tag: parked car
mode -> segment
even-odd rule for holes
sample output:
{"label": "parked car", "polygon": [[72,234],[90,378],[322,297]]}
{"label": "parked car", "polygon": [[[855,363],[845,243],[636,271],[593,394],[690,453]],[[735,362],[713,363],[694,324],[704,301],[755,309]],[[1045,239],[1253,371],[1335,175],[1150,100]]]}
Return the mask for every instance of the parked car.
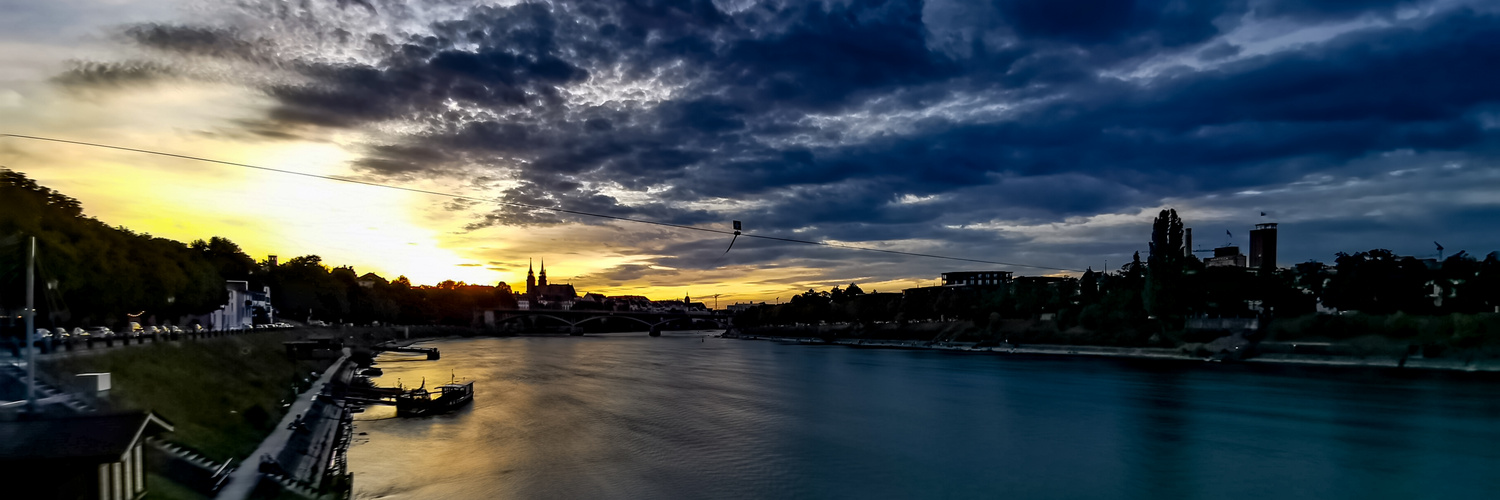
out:
{"label": "parked car", "polygon": [[60,340],[65,340],[71,338],[71,336],[68,330],[62,327],[54,328],[54,338]]}
{"label": "parked car", "polygon": [[199,324],[193,324],[191,330],[196,333],[201,333],[207,331],[207,330],[203,325]]}
{"label": "parked car", "polygon": [[83,328],[79,327],[72,328],[71,335],[72,339],[79,340],[86,339],[92,337],[91,333]]}
{"label": "parked car", "polygon": [[183,330],[177,326],[173,325],[168,327],[168,331],[170,334],[179,335],[183,333]]}

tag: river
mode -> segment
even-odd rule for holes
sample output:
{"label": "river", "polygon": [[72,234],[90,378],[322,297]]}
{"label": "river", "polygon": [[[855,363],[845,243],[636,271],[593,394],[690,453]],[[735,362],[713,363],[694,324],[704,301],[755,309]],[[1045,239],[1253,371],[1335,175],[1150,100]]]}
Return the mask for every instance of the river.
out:
{"label": "river", "polygon": [[391,418],[394,409],[376,406],[361,414],[349,455],[356,499],[621,498],[1241,498],[1245,499],[1500,498],[1500,381],[1490,374],[1416,373],[1369,369],[1300,368],[796,345],[715,338],[671,331],[659,339],[637,334],[566,337],[478,338],[427,342],[443,353],[440,361],[386,354],[379,359],[381,385],[447,382],[453,376],[477,381],[475,404],[454,414],[412,419]]}

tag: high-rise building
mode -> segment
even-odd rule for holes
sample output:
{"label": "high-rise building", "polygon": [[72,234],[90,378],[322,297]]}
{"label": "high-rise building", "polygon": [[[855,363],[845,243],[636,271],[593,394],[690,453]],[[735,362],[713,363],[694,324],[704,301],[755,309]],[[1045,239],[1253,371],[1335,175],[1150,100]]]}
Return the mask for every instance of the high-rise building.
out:
{"label": "high-rise building", "polygon": [[1272,223],[1257,224],[1250,234],[1249,259],[1249,267],[1267,271],[1277,269],[1277,223]]}

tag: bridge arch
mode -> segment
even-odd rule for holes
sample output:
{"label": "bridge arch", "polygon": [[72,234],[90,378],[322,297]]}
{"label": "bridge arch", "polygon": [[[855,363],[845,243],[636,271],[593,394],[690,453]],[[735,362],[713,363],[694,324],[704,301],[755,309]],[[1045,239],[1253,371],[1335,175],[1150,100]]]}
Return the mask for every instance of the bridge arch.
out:
{"label": "bridge arch", "polygon": [[494,321],[491,326],[498,327],[525,318],[547,318],[554,321],[560,326],[565,326],[576,329],[582,324],[592,321],[605,321],[611,319],[624,319],[636,322],[649,329],[655,331],[664,326],[685,321],[691,322],[699,320],[711,322],[718,328],[732,328],[732,318],[714,315],[684,315],[668,313],[660,314],[651,313],[615,314],[608,311],[562,311],[562,314],[550,314],[540,311],[521,311],[509,311]]}
{"label": "bridge arch", "polygon": [[663,320],[652,325],[654,327],[660,327],[678,321],[688,320],[690,323],[699,320],[704,320],[714,322],[718,327],[727,329],[729,326],[727,322],[721,319],[710,317],[686,316],[682,317],[675,317]]}
{"label": "bridge arch", "polygon": [[524,315],[511,315],[495,321],[494,326],[498,327],[504,323],[525,318],[549,318],[563,323],[569,326],[573,326],[576,324],[561,317],[547,314],[526,314]]}
{"label": "bridge arch", "polygon": [[577,326],[587,322],[596,320],[619,319],[625,319],[637,322],[649,328],[655,326],[655,325],[645,320],[629,316],[599,315],[601,316],[593,316],[580,320],[572,325]]}

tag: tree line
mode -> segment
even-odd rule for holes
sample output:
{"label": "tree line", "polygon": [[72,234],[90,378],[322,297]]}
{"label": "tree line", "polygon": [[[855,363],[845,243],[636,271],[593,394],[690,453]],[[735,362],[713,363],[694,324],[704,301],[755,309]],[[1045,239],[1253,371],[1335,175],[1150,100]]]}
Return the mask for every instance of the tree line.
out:
{"label": "tree line", "polygon": [[[1381,249],[1337,255],[1332,266],[1313,261],[1261,274],[1244,268],[1208,267],[1184,248],[1182,220],[1169,208],[1154,220],[1147,260],[1136,256],[1117,270],[1100,272],[1090,269],[1078,277],[1021,277],[1004,288],[918,288],[901,293],[866,294],[857,284],[800,294],[785,304],[752,308],[739,314],[736,323],[744,326],[829,322],[892,322],[961,319],[987,324],[994,320],[1052,318],[1060,329],[1078,327],[1098,331],[1146,332],[1180,328],[1185,318],[1196,316],[1241,317],[1261,315],[1284,318],[1313,314],[1319,307],[1381,315],[1435,315],[1492,312],[1500,305],[1500,253],[1490,253],[1481,259],[1461,251],[1437,264]],[[24,305],[27,236],[36,236],[39,253],[35,289],[39,326],[118,326],[139,313],[143,322],[175,322],[219,309],[228,300],[224,280],[244,280],[255,290],[270,286],[271,302],[280,317],[331,322],[469,325],[475,308],[515,308],[514,294],[504,282],[494,286],[447,281],[435,286],[414,286],[403,276],[390,281],[372,276],[364,280],[350,267],[330,267],[314,254],[280,262],[256,261],[225,237],[184,243],[111,226],[85,215],[78,201],[11,170],[0,168],[0,308],[12,330]]]}
{"label": "tree line", "polygon": [[224,304],[227,294],[218,269],[210,260],[183,243],[111,226],[84,215],[81,204],[75,199],[43,186],[17,172],[0,168],[0,307],[14,320],[25,306],[25,274],[30,235],[36,237],[37,255],[35,294],[39,312],[36,323],[41,326],[86,324],[99,325],[124,321],[127,315],[147,311],[170,317],[213,310]]}
{"label": "tree line", "polygon": [[377,279],[363,287],[351,267],[327,267],[317,255],[300,256],[274,265],[268,260],[257,262],[228,238],[217,237],[185,243],[111,226],[84,214],[82,205],[75,199],[43,186],[19,172],[0,168],[0,310],[6,314],[2,324],[11,335],[19,333],[19,316],[25,305],[25,276],[29,237],[36,237],[37,261],[34,293],[39,327],[104,326],[119,328],[127,321],[179,324],[227,305],[226,280],[246,280],[253,292],[269,285],[272,305],[279,314],[301,322],[311,318],[332,322],[470,325],[474,307],[515,307],[510,288],[503,283],[493,286],[448,281],[435,286],[414,286],[403,276],[391,281]]}
{"label": "tree line", "polygon": [[516,300],[510,287],[504,281],[494,286],[469,284],[459,281],[447,280],[435,286],[412,285],[404,275],[388,281],[372,274],[361,276],[351,267],[327,267],[316,254],[294,258],[275,266],[265,261],[259,267],[265,273],[251,275],[252,283],[263,283],[273,289],[272,302],[279,314],[300,321],[315,320],[354,323],[472,325],[475,308],[492,308],[515,309]]}
{"label": "tree line", "polygon": [[1147,337],[1158,332],[1180,330],[1190,317],[1259,317],[1265,319],[1301,317],[1317,313],[1320,304],[1325,310],[1356,311],[1365,315],[1436,315],[1494,313],[1500,305],[1500,253],[1493,252],[1481,259],[1462,251],[1439,262],[1398,255],[1385,249],[1336,254],[1333,265],[1313,261],[1266,272],[1240,267],[1210,267],[1186,250],[1183,235],[1184,224],[1174,209],[1166,209],[1155,218],[1147,258],[1143,261],[1139,253],[1117,270],[1101,272],[1090,269],[1078,277],[1018,277],[1006,286],[912,288],[899,294],[864,294],[857,285],[823,291],[809,290],[784,304],[753,307],[737,315],[736,324],[745,327],[846,322],[873,323],[956,319],[986,326],[998,320],[1053,320],[1058,331],[1077,327],[1096,332],[1115,332]]}

